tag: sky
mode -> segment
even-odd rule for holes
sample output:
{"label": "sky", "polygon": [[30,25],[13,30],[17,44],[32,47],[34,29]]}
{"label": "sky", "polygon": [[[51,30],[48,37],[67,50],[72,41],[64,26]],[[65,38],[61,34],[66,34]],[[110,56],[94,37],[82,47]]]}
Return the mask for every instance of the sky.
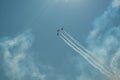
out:
{"label": "sky", "polygon": [[[119,44],[120,34],[119,36],[120,28],[120,0],[0,0],[0,80],[118,80],[120,79],[119,74],[120,74],[119,65],[120,56],[119,54],[120,48]],[[58,37],[57,35],[57,30],[61,28],[62,26],[67,33],[68,33],[76,40],[88,50],[93,51],[89,55],[94,57],[94,59],[90,57],[91,62],[81,54],[79,54],[72,48],[64,42],[60,36],[62,36],[62,31]],[[108,76],[112,74],[112,78]],[[91,64],[94,62],[95,65]],[[74,45],[75,43],[71,44]]]}

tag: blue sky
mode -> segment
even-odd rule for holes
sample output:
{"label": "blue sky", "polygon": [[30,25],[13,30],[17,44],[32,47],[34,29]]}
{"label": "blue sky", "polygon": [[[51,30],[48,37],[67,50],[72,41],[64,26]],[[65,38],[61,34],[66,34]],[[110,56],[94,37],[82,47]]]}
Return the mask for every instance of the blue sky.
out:
{"label": "blue sky", "polygon": [[[84,46],[97,54],[92,53],[95,57],[99,57],[98,60],[103,62],[104,66],[114,65],[110,67],[113,71],[114,74],[119,74],[119,65],[116,65],[119,58],[113,55],[116,53],[115,55],[119,55],[119,25],[120,17],[119,15],[120,11],[119,7],[120,3],[120,0],[63,0],[9,0],[0,0],[0,56],[0,80],[109,80],[109,78],[98,69],[95,68],[80,55],[78,54],[71,48],[62,41],[56,34],[57,29],[64,27],[64,29]],[[117,62],[114,64],[111,63],[113,62]],[[115,78],[111,79],[112,80]]]}

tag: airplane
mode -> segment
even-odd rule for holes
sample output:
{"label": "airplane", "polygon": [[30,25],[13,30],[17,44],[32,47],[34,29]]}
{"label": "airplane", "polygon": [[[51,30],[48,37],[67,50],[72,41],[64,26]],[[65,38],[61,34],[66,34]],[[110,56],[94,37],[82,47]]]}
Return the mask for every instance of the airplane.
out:
{"label": "airplane", "polygon": [[59,32],[60,30],[58,28],[57,32],[57,36],[59,36]]}
{"label": "airplane", "polygon": [[59,36],[59,33],[57,33],[57,36]]}
{"label": "airplane", "polygon": [[63,28],[60,29],[63,31]]}

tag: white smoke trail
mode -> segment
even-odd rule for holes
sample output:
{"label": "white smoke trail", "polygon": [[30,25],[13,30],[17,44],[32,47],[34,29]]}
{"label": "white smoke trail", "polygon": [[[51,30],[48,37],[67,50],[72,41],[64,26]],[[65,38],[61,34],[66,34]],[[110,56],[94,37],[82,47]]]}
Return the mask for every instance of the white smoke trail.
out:
{"label": "white smoke trail", "polygon": [[77,45],[84,51],[94,57],[92,58],[96,58],[95,57],[92,53],[94,53],[90,51],[83,46],[76,40],[65,31],[62,31],[64,35],[65,34],[69,39],[70,40],[74,42],[72,43],[75,43]]}
{"label": "white smoke trail", "polygon": [[60,35],[61,33],[60,38],[62,38],[63,42],[64,41],[72,48],[82,56],[94,67],[104,74],[109,77],[111,77],[112,73],[111,73],[105,69],[102,65],[96,62],[95,59],[94,60],[92,56],[90,56],[82,50],[79,48],[81,47],[79,47],[70,40],[68,40],[70,39],[66,37],[68,36],[65,36],[61,31]]}
{"label": "white smoke trail", "polygon": [[62,31],[63,34],[67,36],[66,37],[76,45],[82,50],[83,50],[83,52],[87,54],[95,61],[97,62],[95,63],[101,64],[99,65],[104,66],[104,68],[108,71],[112,73],[110,69],[107,69],[109,68],[105,65],[103,65],[105,64],[98,60],[97,59],[94,54],[95,53],[90,51],[84,47],[76,40],[65,31]]}

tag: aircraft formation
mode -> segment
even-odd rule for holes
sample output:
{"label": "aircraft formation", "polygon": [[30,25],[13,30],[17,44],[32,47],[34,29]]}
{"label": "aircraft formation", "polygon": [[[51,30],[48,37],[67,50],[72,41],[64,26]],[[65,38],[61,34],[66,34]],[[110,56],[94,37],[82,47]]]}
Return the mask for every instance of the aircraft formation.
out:
{"label": "aircraft formation", "polygon": [[62,28],[60,29],[58,29],[57,32],[57,36],[59,36],[59,32],[65,30]]}
{"label": "aircraft formation", "polygon": [[117,67],[114,67],[113,63],[111,66],[113,67],[111,69],[109,68],[110,67],[105,64],[101,63],[101,61],[96,57],[94,52],[92,52],[83,46],[76,40],[68,33],[62,28],[61,28],[57,30],[57,36],[58,36],[70,47],[75,51],[81,55],[84,59],[96,69],[100,71],[101,73],[105,75],[111,80],[120,80],[120,76],[119,75],[115,69]]}

